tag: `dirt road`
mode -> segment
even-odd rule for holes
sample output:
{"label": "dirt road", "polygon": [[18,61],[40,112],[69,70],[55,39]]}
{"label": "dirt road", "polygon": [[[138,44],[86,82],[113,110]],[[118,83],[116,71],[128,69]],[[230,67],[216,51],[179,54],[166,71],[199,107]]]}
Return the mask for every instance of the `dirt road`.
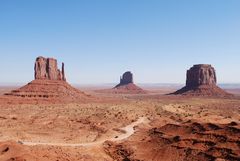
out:
{"label": "dirt road", "polygon": [[95,146],[100,145],[106,141],[118,141],[126,139],[132,135],[133,135],[135,131],[134,127],[142,123],[146,123],[147,122],[147,118],[143,117],[140,117],[138,120],[130,124],[125,127],[121,128],[121,130],[125,131],[125,133],[120,135],[116,137],[115,136],[111,138],[106,138],[106,139],[94,142],[86,143],[73,144],[67,143],[58,143],[38,142],[34,142],[20,141],[18,141],[24,145],[34,146],[38,145],[55,146],[75,147],[84,147]]}

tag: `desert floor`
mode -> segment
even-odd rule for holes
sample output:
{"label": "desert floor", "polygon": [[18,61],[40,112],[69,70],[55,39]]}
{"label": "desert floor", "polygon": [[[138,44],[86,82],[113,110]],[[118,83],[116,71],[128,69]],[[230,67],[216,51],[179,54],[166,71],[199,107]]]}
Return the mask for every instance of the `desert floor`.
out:
{"label": "desert floor", "polygon": [[[146,161],[153,160],[161,160],[165,161],[170,160],[240,160],[240,100],[238,97],[229,99],[223,98],[197,98],[163,95],[175,89],[151,89],[151,94],[133,95],[107,94],[97,93],[92,89],[85,88],[85,92],[95,96],[101,98],[102,102],[75,103],[61,104],[13,104],[0,101],[0,161],[21,161],[25,160],[36,161],[64,161],[93,160],[100,161],[123,160],[142,160]],[[10,87],[0,89],[1,94],[12,89]],[[238,95],[240,90],[229,90]]]}

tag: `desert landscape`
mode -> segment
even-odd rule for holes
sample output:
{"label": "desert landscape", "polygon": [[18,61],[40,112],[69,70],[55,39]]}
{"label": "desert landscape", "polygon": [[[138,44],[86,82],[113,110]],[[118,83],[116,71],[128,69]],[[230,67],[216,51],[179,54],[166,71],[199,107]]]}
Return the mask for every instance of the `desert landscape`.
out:
{"label": "desert landscape", "polygon": [[0,157],[0,161],[240,161],[240,18],[240,0],[107,0],[0,0]]}
{"label": "desert landscape", "polygon": [[123,160],[165,161],[182,160],[240,160],[240,97],[226,92],[217,86],[215,69],[209,65],[196,65],[188,71],[186,85],[183,89],[177,90],[164,88],[165,94],[161,91],[161,87],[152,87],[144,90],[133,83],[133,74],[129,72],[121,78],[120,84],[110,89],[97,90],[84,88],[84,92],[69,85],[64,74],[64,64],[61,71],[57,67],[57,60],[52,58],[37,57],[35,64],[35,80],[18,89],[13,89],[9,87],[1,88],[0,109],[0,122],[1,126],[0,135],[0,160],[7,161],[59,161],[96,160],[100,161]]}

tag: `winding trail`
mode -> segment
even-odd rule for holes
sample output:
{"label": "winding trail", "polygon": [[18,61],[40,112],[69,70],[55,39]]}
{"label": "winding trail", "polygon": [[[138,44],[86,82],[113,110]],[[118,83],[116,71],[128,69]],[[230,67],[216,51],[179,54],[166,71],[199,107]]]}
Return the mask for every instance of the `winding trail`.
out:
{"label": "winding trail", "polygon": [[33,146],[39,145],[54,146],[71,147],[87,147],[100,145],[104,143],[106,141],[118,141],[126,139],[132,135],[133,135],[135,131],[134,126],[136,126],[142,123],[148,122],[146,117],[140,117],[138,120],[130,124],[125,127],[124,127],[120,129],[125,131],[125,133],[120,135],[116,138],[115,137],[109,138],[107,138],[103,140],[87,143],[80,143],[76,144],[66,143],[51,143],[45,142],[47,143],[39,142],[32,142],[18,141],[24,145]]}

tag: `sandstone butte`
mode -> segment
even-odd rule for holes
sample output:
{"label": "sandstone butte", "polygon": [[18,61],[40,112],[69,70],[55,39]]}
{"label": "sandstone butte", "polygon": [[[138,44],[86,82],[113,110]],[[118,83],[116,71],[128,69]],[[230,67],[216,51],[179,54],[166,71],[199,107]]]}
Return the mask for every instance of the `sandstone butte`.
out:
{"label": "sandstone butte", "polygon": [[125,72],[120,78],[120,83],[113,88],[113,91],[116,93],[124,93],[128,94],[126,93],[133,94],[143,94],[147,93],[146,91],[134,84],[133,79],[133,74],[129,71]]}
{"label": "sandstone butte", "polygon": [[68,83],[67,83],[65,75],[64,63],[62,63],[62,70],[58,69],[57,64],[57,60],[53,58],[50,58],[38,57],[35,62],[34,71],[34,76],[35,80],[32,81],[26,85],[18,89],[5,94],[7,96],[16,98],[17,97],[24,98],[28,100],[45,100],[48,102],[66,102],[76,100],[80,101],[84,101],[90,99],[91,96],[87,95],[83,92],[73,87]]}
{"label": "sandstone butte", "polygon": [[224,91],[224,90],[217,86],[217,81],[216,72],[214,68],[210,65],[206,64],[197,64],[199,65],[195,65],[188,70],[187,71],[186,86],[181,89],[171,94],[179,95],[196,96],[204,96],[231,97],[232,95]]}

